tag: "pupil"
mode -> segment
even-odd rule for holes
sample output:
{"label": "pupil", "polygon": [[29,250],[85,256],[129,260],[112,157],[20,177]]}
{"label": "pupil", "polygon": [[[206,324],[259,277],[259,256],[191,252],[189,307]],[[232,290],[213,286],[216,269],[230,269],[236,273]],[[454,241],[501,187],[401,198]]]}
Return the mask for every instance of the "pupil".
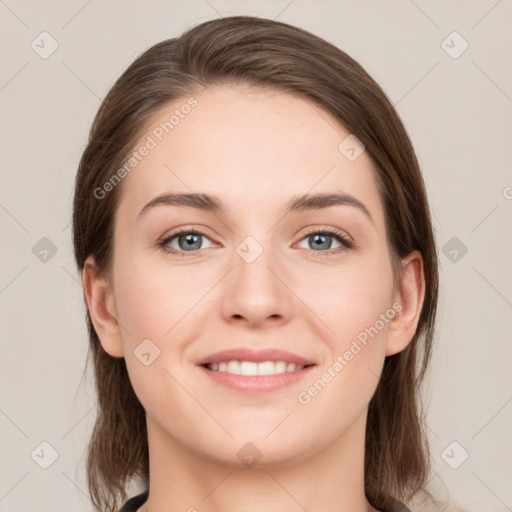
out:
{"label": "pupil", "polygon": [[[184,236],[180,237],[180,248],[185,249],[196,249],[200,248],[200,242],[198,242],[199,238],[200,235],[192,233],[191,233]],[[183,239],[185,239],[185,243],[183,244],[181,243]],[[194,247],[195,244],[198,247]]]}
{"label": "pupil", "polygon": [[319,246],[322,248],[328,249],[330,244],[328,242],[322,241],[331,238],[327,235],[323,234],[315,234],[314,236],[314,240],[318,248]]}

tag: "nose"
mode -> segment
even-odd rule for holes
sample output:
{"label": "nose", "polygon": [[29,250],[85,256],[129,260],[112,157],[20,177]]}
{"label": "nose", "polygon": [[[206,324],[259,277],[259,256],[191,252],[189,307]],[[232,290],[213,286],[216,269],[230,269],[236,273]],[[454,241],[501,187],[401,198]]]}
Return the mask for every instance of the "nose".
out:
{"label": "nose", "polygon": [[287,286],[285,272],[269,246],[264,248],[253,239],[249,238],[246,242],[239,245],[233,255],[233,268],[225,278],[222,308],[222,314],[226,321],[243,323],[252,328],[259,327],[267,323],[273,327],[286,323],[291,318],[293,297],[293,293]]}

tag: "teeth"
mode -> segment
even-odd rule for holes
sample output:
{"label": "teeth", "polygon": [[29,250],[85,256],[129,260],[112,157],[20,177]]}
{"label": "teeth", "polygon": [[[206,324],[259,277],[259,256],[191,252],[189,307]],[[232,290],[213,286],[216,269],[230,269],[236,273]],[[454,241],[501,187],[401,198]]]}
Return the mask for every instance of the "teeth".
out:
{"label": "teeth", "polygon": [[227,373],[236,374],[240,374],[241,372],[241,366],[239,362],[237,361],[230,361],[227,363],[227,367],[226,371]]}
{"label": "teeth", "polygon": [[301,370],[304,366],[287,363],[284,361],[268,361],[260,362],[231,360],[225,362],[211,363],[206,366],[209,370],[228,373],[238,375],[250,376],[267,375],[274,375]]}
{"label": "teeth", "polygon": [[[258,373],[258,363],[254,362],[242,361],[239,365],[240,370],[240,374],[248,376],[253,375],[257,375]],[[230,367],[228,364],[228,372]]]}

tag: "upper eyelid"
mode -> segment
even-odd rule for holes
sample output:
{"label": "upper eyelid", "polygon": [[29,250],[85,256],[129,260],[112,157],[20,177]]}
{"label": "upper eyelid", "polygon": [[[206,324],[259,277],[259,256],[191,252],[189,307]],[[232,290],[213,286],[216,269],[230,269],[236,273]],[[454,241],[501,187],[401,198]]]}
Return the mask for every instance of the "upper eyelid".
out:
{"label": "upper eyelid", "polygon": [[193,232],[213,239],[215,238],[214,236],[209,234],[206,228],[187,227],[189,228],[182,228],[184,229],[179,228],[175,231],[172,231],[163,235],[160,239],[161,241],[165,241],[169,239],[173,238],[177,236]]}

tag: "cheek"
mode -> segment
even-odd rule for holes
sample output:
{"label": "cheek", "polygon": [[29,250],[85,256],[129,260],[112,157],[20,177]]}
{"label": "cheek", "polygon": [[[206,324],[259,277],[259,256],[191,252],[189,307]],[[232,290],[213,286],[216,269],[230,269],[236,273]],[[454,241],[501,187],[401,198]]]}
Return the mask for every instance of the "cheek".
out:
{"label": "cheek", "polygon": [[294,290],[308,308],[321,320],[324,328],[320,335],[326,339],[329,331],[335,350],[344,350],[346,345],[366,329],[378,322],[379,330],[385,330],[379,321],[382,315],[389,311],[392,305],[393,285],[391,266],[383,253],[377,255],[367,255],[361,258],[353,257],[350,261],[344,262],[336,268],[316,266],[296,277]]}
{"label": "cheek", "polygon": [[[145,338],[154,339],[157,344],[173,335],[174,328],[183,320],[188,320],[193,313],[194,304],[198,303],[204,293],[200,284],[206,280],[205,276],[194,276],[191,272],[178,268],[153,266],[134,261],[119,261],[117,269],[116,300],[117,311],[120,321],[124,323],[130,335],[125,337],[135,343]],[[123,337],[128,333],[124,332]]]}
{"label": "cheek", "polygon": [[329,328],[330,335],[324,326],[318,334],[328,347],[322,366],[301,389],[296,399],[302,412],[312,423],[311,430],[322,429],[328,439],[346,429],[366,408],[377,387],[385,357],[386,339],[389,322],[394,318],[395,311],[392,307],[392,277],[380,263],[374,266],[364,265],[359,268],[353,267],[349,270],[330,275],[328,292],[320,293],[317,288],[312,288],[307,300],[311,304],[315,304],[315,311]]}
{"label": "cheek", "polygon": [[[317,407],[331,407],[335,404],[344,404],[346,412],[360,410],[367,405],[377,386],[385,356],[385,350],[388,326],[396,314],[392,306],[392,291],[393,283],[390,263],[384,257],[361,260],[361,264],[356,265],[339,274],[331,280],[332,289],[324,301],[324,309],[330,313],[330,323],[335,333],[333,339],[331,360],[326,362],[324,369],[317,378],[318,385],[311,389]],[[333,429],[339,419],[338,414],[333,414]]]}
{"label": "cheek", "polygon": [[[182,367],[183,351],[187,341],[187,331],[195,312],[194,306],[203,295],[197,286],[189,286],[193,281],[188,273],[176,268],[161,268],[133,257],[123,259],[119,258],[114,272],[117,313],[119,320],[123,326],[122,335],[126,365],[135,394],[148,412],[157,416],[164,426],[171,423],[178,411],[186,411],[190,406],[176,381],[183,382],[186,369]],[[144,354],[149,354],[144,361]]]}

